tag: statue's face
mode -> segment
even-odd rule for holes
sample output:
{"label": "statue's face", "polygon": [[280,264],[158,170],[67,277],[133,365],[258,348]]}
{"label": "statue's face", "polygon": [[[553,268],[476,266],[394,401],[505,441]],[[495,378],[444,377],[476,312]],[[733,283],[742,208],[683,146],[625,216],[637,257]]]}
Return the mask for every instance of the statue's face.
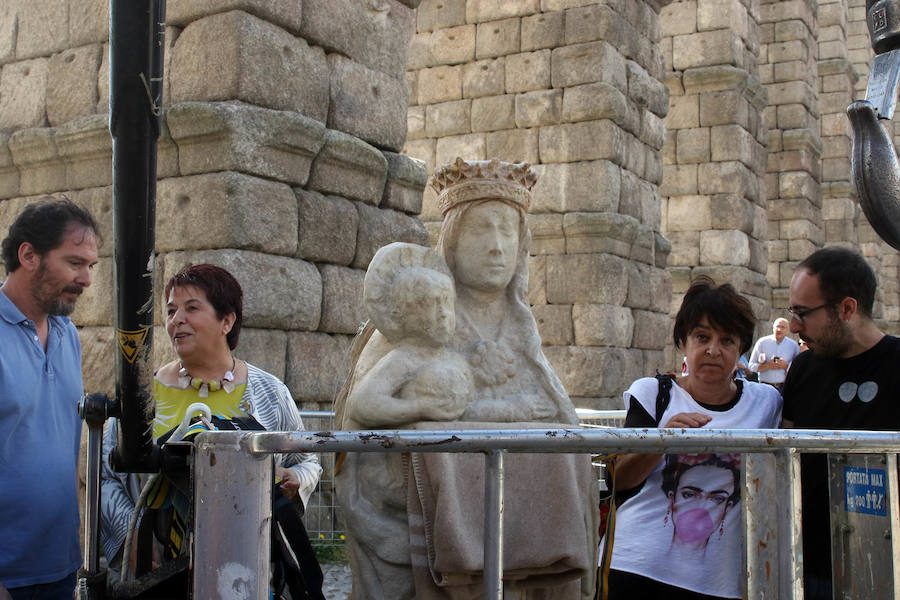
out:
{"label": "statue's face", "polygon": [[407,335],[417,337],[426,342],[436,346],[441,346],[449,343],[455,330],[455,291],[451,280],[447,276],[438,277],[430,288],[418,294],[415,302],[410,303],[406,316],[408,330]]}
{"label": "statue's face", "polygon": [[515,271],[519,245],[519,215],[517,210],[508,204],[498,201],[490,201],[471,208],[464,213],[459,226],[459,233],[454,252],[455,264],[455,278],[458,285],[486,292],[497,292],[505,289],[511,280]]}

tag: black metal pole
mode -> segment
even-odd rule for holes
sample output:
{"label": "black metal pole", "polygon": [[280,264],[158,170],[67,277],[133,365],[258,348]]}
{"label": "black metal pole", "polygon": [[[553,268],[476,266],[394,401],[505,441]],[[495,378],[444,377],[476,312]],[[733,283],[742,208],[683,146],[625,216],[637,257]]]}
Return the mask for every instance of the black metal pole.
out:
{"label": "black metal pole", "polygon": [[165,0],[110,0],[110,125],[113,153],[113,196],[114,272],[117,299],[115,321],[117,343],[116,362],[116,394],[119,412],[118,443],[111,456],[112,465],[119,471],[144,472],[157,470],[158,458],[152,439],[152,427],[155,409],[152,394],[152,346],[157,144],[160,128],[164,39]]}

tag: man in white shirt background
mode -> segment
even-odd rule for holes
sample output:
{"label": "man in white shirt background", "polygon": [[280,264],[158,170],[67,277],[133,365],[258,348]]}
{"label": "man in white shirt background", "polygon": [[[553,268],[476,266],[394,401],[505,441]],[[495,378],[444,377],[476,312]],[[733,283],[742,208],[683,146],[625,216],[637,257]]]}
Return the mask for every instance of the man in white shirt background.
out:
{"label": "man in white shirt background", "polygon": [[771,384],[780,390],[784,382],[788,367],[793,359],[800,351],[798,343],[786,335],[789,329],[788,319],[779,318],[774,321],[773,328],[773,334],[761,338],[755,343],[750,357],[749,366],[750,370],[759,373],[759,382]]}

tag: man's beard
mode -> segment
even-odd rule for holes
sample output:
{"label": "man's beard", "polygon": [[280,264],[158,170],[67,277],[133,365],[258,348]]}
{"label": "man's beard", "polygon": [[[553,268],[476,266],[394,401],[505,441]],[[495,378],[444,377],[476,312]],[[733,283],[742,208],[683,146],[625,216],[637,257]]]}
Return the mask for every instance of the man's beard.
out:
{"label": "man's beard", "polygon": [[826,327],[821,335],[817,339],[804,338],[811,347],[817,356],[828,358],[836,358],[841,356],[851,347],[852,336],[843,322],[836,315],[829,313],[829,318]]}
{"label": "man's beard", "polygon": [[[31,290],[33,298],[42,311],[49,315],[58,316],[67,316],[73,312],[77,298],[83,292],[83,287],[76,284],[72,284],[61,289],[57,289],[52,280],[48,275],[46,267],[42,261],[39,266],[31,285]],[[76,299],[69,301],[63,299],[62,294],[69,292],[76,294]]]}

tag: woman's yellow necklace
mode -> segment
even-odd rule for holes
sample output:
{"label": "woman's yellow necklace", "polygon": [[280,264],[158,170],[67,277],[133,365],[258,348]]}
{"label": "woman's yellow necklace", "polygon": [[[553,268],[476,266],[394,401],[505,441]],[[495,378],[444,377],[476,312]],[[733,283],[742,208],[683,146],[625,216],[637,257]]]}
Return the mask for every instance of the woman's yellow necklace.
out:
{"label": "woman's yellow necklace", "polygon": [[234,357],[232,357],[232,368],[226,371],[221,380],[217,380],[213,379],[207,380],[197,377],[192,377],[181,362],[178,374],[178,381],[181,388],[186,389],[190,386],[197,390],[199,398],[207,398],[210,392],[215,392],[222,388],[227,393],[231,393],[235,388],[233,371],[234,371],[236,364]]}

